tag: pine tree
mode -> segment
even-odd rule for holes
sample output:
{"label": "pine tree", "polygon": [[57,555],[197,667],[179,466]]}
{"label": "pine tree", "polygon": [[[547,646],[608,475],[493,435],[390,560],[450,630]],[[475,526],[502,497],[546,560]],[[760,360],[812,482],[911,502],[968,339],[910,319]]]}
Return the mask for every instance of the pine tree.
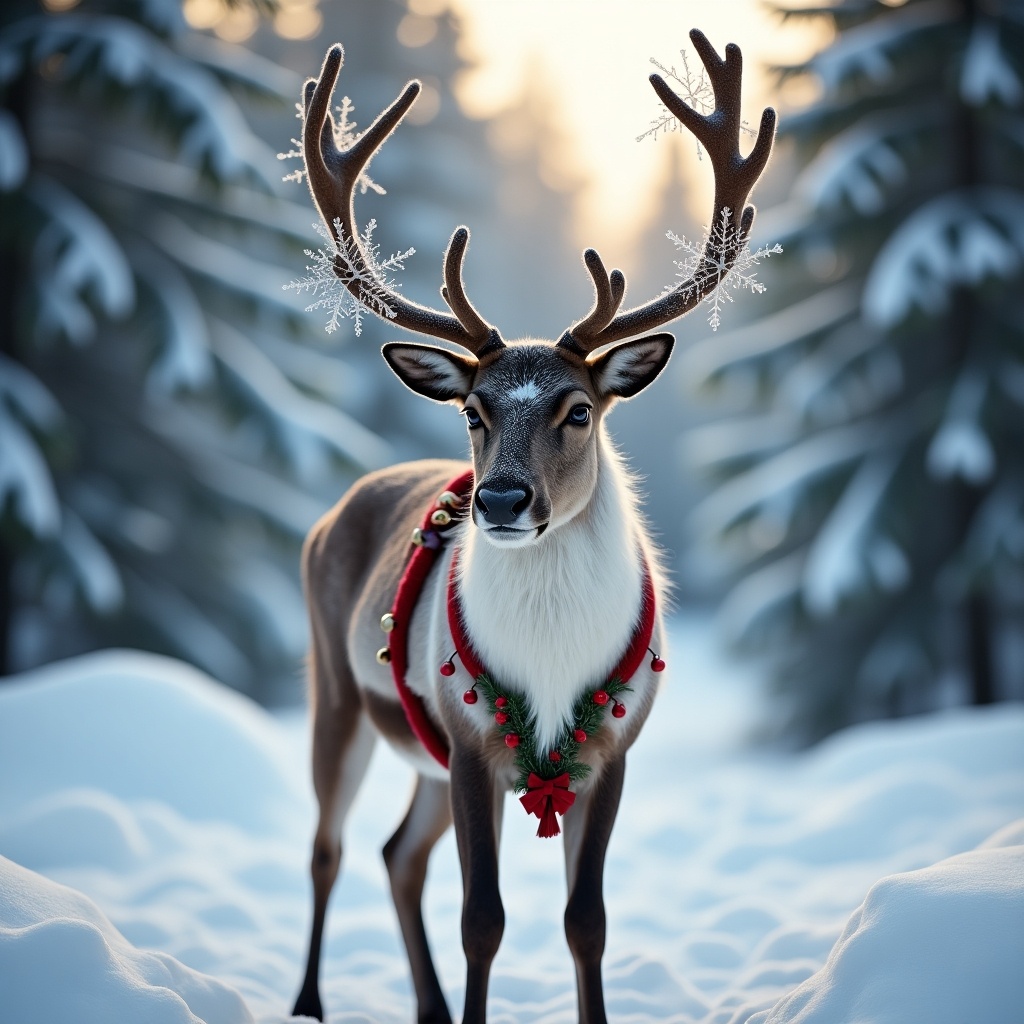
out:
{"label": "pine tree", "polygon": [[1021,267],[1024,260],[1024,7],[999,0],[837,0],[799,9],[779,8],[785,17],[826,19],[835,29],[834,41],[806,63],[783,69],[783,76],[815,76],[821,97],[780,125],[804,166],[783,217],[765,218],[788,253],[772,284],[788,304],[739,330],[696,347],[686,359],[691,379],[745,396],[746,411],[704,433],[702,451],[720,483],[696,514],[703,540],[714,539],[744,569],[723,610],[726,628],[741,647],[769,655],[785,721],[811,739],[856,719],[901,714],[968,700],[981,703],[1020,694],[1024,660],[1024,344]]}
{"label": "pine tree", "polygon": [[299,301],[282,291],[308,242],[309,210],[275,197],[282,173],[273,151],[250,131],[241,105],[248,97],[293,105],[301,79],[267,61],[187,29],[177,0],[54,0],[46,10],[27,0],[7,0],[0,14],[0,537],[0,669],[16,669],[102,646],[127,644],[186,657],[227,682],[265,697],[279,679],[296,677],[306,631],[296,571],[300,538],[357,469],[385,461],[388,446],[340,410],[358,384],[331,352],[310,347],[303,332],[315,330]]}

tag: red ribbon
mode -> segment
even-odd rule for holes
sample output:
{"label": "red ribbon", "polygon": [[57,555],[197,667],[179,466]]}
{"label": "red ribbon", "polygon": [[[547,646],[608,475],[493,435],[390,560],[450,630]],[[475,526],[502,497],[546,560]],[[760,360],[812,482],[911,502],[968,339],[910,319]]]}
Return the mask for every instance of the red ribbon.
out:
{"label": "red ribbon", "polygon": [[535,814],[541,821],[536,836],[544,838],[556,836],[561,833],[555,814],[564,814],[573,805],[576,795],[568,789],[570,782],[569,773],[564,773],[556,778],[544,780],[531,771],[528,778],[528,792],[520,798],[521,802],[528,814]]}

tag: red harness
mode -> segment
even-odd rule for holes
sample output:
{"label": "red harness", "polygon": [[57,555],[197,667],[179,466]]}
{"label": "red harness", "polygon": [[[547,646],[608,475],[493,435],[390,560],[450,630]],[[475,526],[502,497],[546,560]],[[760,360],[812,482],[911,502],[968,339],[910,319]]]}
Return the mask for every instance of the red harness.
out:
{"label": "red harness", "polygon": [[[448,768],[449,748],[447,740],[429,716],[421,697],[409,689],[405,679],[408,665],[407,637],[409,624],[426,578],[441,551],[441,538],[432,519],[442,506],[435,504],[428,509],[420,527],[414,535],[414,549],[400,580],[392,612],[396,624],[389,636],[390,663],[394,680],[402,706],[411,729],[424,747],[443,767]],[[447,490],[457,496],[463,504],[472,492],[474,479],[472,470],[468,470],[448,485]]]}
{"label": "red harness", "polygon": [[[421,697],[409,689],[405,679],[408,666],[407,636],[409,624],[426,578],[443,548],[435,517],[442,507],[436,503],[429,508],[418,531],[414,535],[414,549],[399,584],[392,612],[395,626],[389,635],[390,662],[396,688],[410,728],[428,752],[446,769],[449,762],[449,746],[446,738],[429,715]],[[650,645],[656,616],[655,595],[650,572],[645,558],[643,569],[641,613],[628,648],[608,678],[628,682],[640,666]],[[458,550],[453,553],[447,588],[447,617],[455,648],[465,668],[475,681],[485,670],[465,631],[457,585]],[[449,484],[446,490],[457,496],[463,507],[472,492],[474,480],[472,470],[468,470]],[[560,776],[557,780],[543,780],[563,789],[568,787],[568,776],[563,787]]]}

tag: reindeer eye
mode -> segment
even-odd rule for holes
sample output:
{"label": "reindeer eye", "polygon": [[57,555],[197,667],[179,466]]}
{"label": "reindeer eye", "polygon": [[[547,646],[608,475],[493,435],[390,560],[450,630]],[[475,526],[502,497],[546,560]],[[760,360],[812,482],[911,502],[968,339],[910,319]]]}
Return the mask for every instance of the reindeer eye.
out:
{"label": "reindeer eye", "polygon": [[464,411],[468,426],[471,429],[478,427],[482,425],[482,419],[478,412],[473,408],[467,407]]}
{"label": "reindeer eye", "polygon": [[567,418],[567,422],[576,425],[586,425],[590,420],[590,407],[581,404],[574,407],[570,412]]}

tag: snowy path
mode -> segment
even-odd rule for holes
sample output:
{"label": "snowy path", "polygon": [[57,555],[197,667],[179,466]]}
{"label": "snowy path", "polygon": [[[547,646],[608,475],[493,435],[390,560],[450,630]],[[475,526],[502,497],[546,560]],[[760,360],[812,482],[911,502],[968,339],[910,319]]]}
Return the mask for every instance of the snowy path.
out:
{"label": "snowy path", "polygon": [[[282,1022],[299,980],[309,912],[306,867],[313,814],[306,776],[305,728],[300,718],[276,719],[177,663],[144,655],[111,653],[62,664],[0,688],[0,855],[88,896],[128,941],[124,944],[85,900],[0,860],[0,1021],[4,1024],[106,1024],[113,1019],[164,1023]],[[751,684],[723,669],[710,652],[703,623],[687,622],[676,628],[671,677],[630,760],[625,797],[607,863],[609,938],[605,964],[609,1013],[612,1021],[736,1024],[780,1000],[822,967],[849,917],[878,879],[968,851],[1024,813],[1024,708],[1015,706],[849,730],[806,756],[744,756],[737,741],[752,720]],[[932,1005],[916,1003],[913,1016],[883,997],[893,1022],[952,1020],[958,997],[988,1022],[1000,1022],[1000,1005],[1024,1006],[1024,985],[1005,964],[1019,963],[1024,937],[1024,830],[994,848],[878,888],[828,970],[758,1021],[842,1024],[855,993],[887,991],[907,975],[926,979]],[[332,905],[324,971],[324,1000],[333,1022],[406,1022],[412,1019],[410,990],[378,851],[403,812],[410,785],[408,770],[381,748],[350,820],[343,874]],[[564,893],[560,841],[538,841],[527,817],[511,802],[506,811],[501,877],[508,924],[492,982],[492,1021],[558,1024],[575,1020],[572,972],[560,925]],[[443,983],[454,1007],[461,997],[460,888],[454,844],[449,833],[433,855],[426,912]],[[994,978],[950,977],[941,957],[955,956],[960,927],[995,973]],[[916,965],[893,956],[910,942],[903,926],[919,928]],[[950,887],[959,900],[940,900]]]}

